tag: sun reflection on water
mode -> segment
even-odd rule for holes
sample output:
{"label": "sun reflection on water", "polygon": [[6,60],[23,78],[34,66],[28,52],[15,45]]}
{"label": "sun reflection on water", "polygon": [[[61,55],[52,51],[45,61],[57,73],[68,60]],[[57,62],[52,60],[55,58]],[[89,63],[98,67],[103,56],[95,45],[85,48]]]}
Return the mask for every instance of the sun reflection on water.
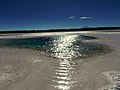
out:
{"label": "sun reflection on water", "polygon": [[66,36],[62,36],[57,39],[59,40],[55,40],[54,43],[54,47],[52,48],[54,55],[54,57],[56,57],[60,59],[70,59],[74,56],[76,55],[74,50],[73,49],[73,42],[75,42],[78,36],[76,35],[64,35]]}
{"label": "sun reflection on water", "polygon": [[[59,63],[57,68],[54,73],[53,78],[54,76],[54,80],[51,81],[54,83],[56,84],[54,85],[55,84],[51,85],[55,88],[62,90],[68,90],[72,88],[70,87],[74,87],[75,82],[76,84],[75,78],[72,77],[72,75],[73,75],[75,71],[74,66],[74,62],[73,64],[72,59],[72,57],[76,55],[76,53],[73,49],[73,42],[75,42],[78,36],[76,35],[64,35],[66,36],[62,36],[57,39],[59,40],[55,40],[54,43],[54,47],[52,49],[54,53],[54,55],[53,56],[57,58],[58,58],[59,62],[58,60]],[[70,63],[72,62],[72,64]]]}

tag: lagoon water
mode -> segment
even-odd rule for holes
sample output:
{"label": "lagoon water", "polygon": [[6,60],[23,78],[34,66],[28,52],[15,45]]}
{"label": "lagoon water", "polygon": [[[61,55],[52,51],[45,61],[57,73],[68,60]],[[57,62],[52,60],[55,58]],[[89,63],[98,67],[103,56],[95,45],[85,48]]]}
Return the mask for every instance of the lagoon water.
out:
{"label": "lagoon water", "polygon": [[120,49],[118,46],[119,46],[120,34],[114,33],[108,33],[110,34],[103,33],[99,32],[101,33],[69,33],[61,35],[48,35],[38,36],[36,37],[34,36],[22,38],[1,38],[0,41],[0,47],[1,47],[0,51],[1,55],[5,55],[4,56],[0,56],[1,67],[0,68],[0,87],[4,90],[119,90],[120,82],[119,83],[120,75],[119,73],[120,67],[118,63],[120,63],[119,58],[120,53],[118,53]]}
{"label": "lagoon water", "polygon": [[108,46],[104,44],[97,43],[90,41],[92,42],[88,42],[88,40],[94,40],[98,38],[99,37],[97,37],[82,35],[70,34],[72,35],[67,34],[69,35],[52,36],[35,37],[27,38],[22,38],[6,39],[1,39],[0,41],[0,45],[3,46],[14,47],[29,48],[39,50],[41,52],[43,52],[51,56],[55,57],[59,59],[68,59],[79,58],[83,58],[95,56],[102,54],[108,53],[110,50],[109,46]]}

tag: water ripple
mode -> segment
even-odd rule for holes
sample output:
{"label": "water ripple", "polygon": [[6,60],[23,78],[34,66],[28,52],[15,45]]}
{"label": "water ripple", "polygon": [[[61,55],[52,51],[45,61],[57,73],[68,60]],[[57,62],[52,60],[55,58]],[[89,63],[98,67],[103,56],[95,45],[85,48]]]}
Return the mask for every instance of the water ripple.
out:
{"label": "water ripple", "polygon": [[69,64],[71,63],[66,59],[61,61],[60,60],[58,68],[55,70],[53,74],[55,75],[53,75],[54,79],[52,80],[53,84],[52,86],[55,88],[63,90],[68,90],[72,87],[73,87],[76,82],[75,77],[74,79],[72,75],[74,74],[75,70],[73,66]]}
{"label": "water ripple", "polygon": [[[73,36],[69,35],[70,36],[66,35],[68,36],[63,36],[58,39],[59,40],[54,41],[54,45],[53,43],[54,47],[50,50],[53,50],[54,54],[52,55],[57,58],[59,59],[57,60],[59,60],[57,69],[54,71],[54,76],[53,74],[54,79],[52,80],[53,84],[52,86],[55,88],[62,90],[68,90],[72,88],[70,87],[74,87],[74,86],[77,81],[73,78],[72,74],[73,75],[75,71],[74,64],[70,65],[72,64],[70,63],[73,56],[76,56],[76,53],[73,47],[73,43],[76,41],[78,36],[76,35],[71,35]],[[56,83],[58,84],[55,84]]]}

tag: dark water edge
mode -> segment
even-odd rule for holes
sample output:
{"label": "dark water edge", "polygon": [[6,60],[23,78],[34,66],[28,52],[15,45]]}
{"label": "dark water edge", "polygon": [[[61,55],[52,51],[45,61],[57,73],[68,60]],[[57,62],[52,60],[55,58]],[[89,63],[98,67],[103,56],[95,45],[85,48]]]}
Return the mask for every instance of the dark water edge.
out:
{"label": "dark water edge", "polygon": [[[46,53],[49,56],[51,56],[55,58],[60,58],[62,59],[67,58],[71,59],[75,58],[79,58],[79,59],[96,56],[103,55],[108,53],[112,51],[110,47],[108,45],[96,43],[94,42],[91,41],[93,40],[98,39],[100,38],[86,35],[64,35],[62,36],[45,36],[41,37],[25,38],[8,39],[0,39],[0,46],[3,47],[1,46],[11,47],[24,48],[28,48],[38,50],[38,51]],[[90,40],[92,40],[89,42],[85,42],[89,40]]]}

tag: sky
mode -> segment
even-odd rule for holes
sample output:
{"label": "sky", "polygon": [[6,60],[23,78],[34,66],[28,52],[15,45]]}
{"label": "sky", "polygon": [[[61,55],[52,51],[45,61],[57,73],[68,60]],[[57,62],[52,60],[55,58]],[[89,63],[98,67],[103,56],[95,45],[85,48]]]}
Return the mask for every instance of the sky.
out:
{"label": "sky", "polygon": [[43,29],[51,29],[70,28],[77,28],[86,26],[90,27],[107,26],[120,26],[120,0],[0,0],[0,30],[18,30]]}

